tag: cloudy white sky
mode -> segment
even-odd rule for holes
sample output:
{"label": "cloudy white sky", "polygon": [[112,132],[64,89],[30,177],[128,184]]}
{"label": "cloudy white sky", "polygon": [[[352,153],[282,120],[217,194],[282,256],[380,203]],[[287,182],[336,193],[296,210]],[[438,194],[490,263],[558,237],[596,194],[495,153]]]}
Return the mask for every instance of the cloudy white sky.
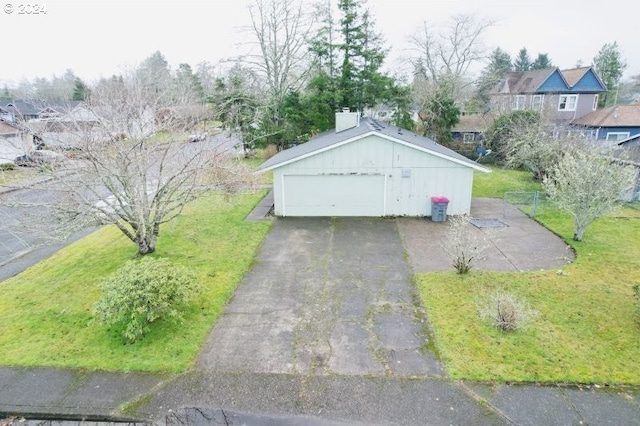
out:
{"label": "cloudy white sky", "polygon": [[[159,50],[173,67],[185,62],[194,66],[204,60],[214,64],[239,52],[244,33],[242,29],[249,21],[247,6],[250,0],[171,1],[117,0],[95,0],[87,1],[51,0],[40,3],[46,5],[46,14],[19,14],[35,4],[19,0],[0,0],[0,26],[3,36],[0,70],[0,81],[14,83],[24,78],[49,77],[63,74],[67,68],[87,81],[121,72]],[[637,37],[637,18],[640,14],[640,2],[636,0],[467,0],[367,0],[379,30],[384,35],[391,50],[388,65],[394,66],[396,59],[406,54],[407,39],[424,21],[434,24],[445,22],[452,14],[468,13],[494,21],[495,25],[485,33],[484,43],[488,51],[498,46],[515,56],[521,47],[526,47],[533,58],[539,52],[548,53],[553,62],[562,68],[572,68],[579,60],[587,66],[603,44],[617,41],[628,64],[625,76],[640,74],[640,44]]]}

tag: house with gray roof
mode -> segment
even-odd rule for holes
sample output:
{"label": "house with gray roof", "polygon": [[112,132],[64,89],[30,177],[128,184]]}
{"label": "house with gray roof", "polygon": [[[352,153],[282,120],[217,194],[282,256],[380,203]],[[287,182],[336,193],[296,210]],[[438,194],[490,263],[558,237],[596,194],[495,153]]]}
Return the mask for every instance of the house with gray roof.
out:
{"label": "house with gray roof", "polygon": [[600,94],[607,91],[606,86],[593,67],[583,67],[573,69],[561,70],[557,68],[548,68],[523,72],[508,72],[490,94],[490,108],[493,113],[499,115],[515,110],[534,110],[543,113],[550,121],[560,123],[567,123],[596,110]]}
{"label": "house with gray roof", "polygon": [[588,132],[595,139],[613,142],[620,142],[635,136],[640,135],[640,104],[631,104],[629,105],[616,105],[596,110],[571,122],[571,126],[583,129]]}
{"label": "house with gray roof", "polygon": [[475,172],[488,173],[489,169],[425,137],[371,118],[362,118],[358,112],[343,111],[336,114],[336,128],[316,136],[307,142],[282,151],[266,161],[258,168],[259,172],[273,171],[274,214],[280,216],[431,216],[432,197],[445,197],[447,201],[447,214],[468,214],[470,210],[472,185]]}

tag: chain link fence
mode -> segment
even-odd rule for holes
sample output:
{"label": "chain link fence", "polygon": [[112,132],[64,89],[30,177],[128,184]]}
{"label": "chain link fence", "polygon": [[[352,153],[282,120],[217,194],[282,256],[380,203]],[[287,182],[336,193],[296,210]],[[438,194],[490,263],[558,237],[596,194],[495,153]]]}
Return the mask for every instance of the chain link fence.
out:
{"label": "chain link fence", "polygon": [[512,192],[505,192],[503,200],[504,200],[503,213],[504,217],[512,216],[519,211],[524,213],[530,217],[535,217],[543,209],[549,205],[550,201],[547,195],[543,192],[520,192],[514,191]]}

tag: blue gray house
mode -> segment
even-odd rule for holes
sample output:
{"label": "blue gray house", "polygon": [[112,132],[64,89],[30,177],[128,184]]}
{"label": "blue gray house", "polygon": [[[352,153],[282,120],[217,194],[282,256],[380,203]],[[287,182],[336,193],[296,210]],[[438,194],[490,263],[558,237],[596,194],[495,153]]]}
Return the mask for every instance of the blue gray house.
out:
{"label": "blue gray house", "polygon": [[635,136],[640,135],[640,104],[632,104],[630,105],[617,105],[597,110],[586,115],[576,119],[571,122],[572,126],[581,128],[588,132],[593,139],[605,140],[613,142],[618,142],[626,140]]}
{"label": "blue gray house", "polygon": [[513,110],[536,110],[546,115],[550,121],[561,123],[568,123],[597,109],[599,95],[608,90],[592,66],[572,69],[562,70],[555,68],[550,68],[521,72],[509,72],[495,88],[490,95],[490,107],[493,114],[500,115]]}

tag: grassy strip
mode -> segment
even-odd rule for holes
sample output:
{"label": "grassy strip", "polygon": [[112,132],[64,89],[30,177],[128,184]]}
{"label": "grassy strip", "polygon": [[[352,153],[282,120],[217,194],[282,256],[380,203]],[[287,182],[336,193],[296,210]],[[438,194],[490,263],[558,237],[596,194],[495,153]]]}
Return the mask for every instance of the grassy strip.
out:
{"label": "grassy strip", "polygon": [[[632,286],[639,283],[640,257],[640,218],[637,210],[626,207],[612,215],[599,220],[589,228],[582,243],[570,241],[573,231],[570,216],[555,210],[543,211],[536,219],[571,243],[577,253],[577,261],[560,270],[519,273],[473,272],[466,277],[451,273],[419,274],[416,279],[434,331],[438,348],[451,376],[460,379],[530,382],[566,382],[579,383],[640,384],[640,364],[634,360],[640,359],[640,327],[634,321],[634,304]],[[507,290],[526,299],[542,315],[530,329],[514,333],[501,332],[478,320],[477,309],[479,298],[497,289]],[[515,186],[530,176],[526,173],[496,170],[491,174],[497,178],[497,182],[479,180],[476,194],[500,197],[505,188],[512,189],[510,177],[515,177]]]}
{"label": "grassy strip", "polygon": [[513,191],[530,192],[541,191],[541,184],[533,180],[530,174],[517,170],[505,169],[495,166],[487,166],[493,171],[490,173],[474,172],[474,177],[473,196],[478,197],[502,198],[505,191]]}
{"label": "grassy strip", "polygon": [[127,240],[113,227],[104,228],[65,248],[48,259],[0,285],[0,365],[70,367],[118,371],[182,372],[192,364],[208,332],[244,274],[250,268],[256,251],[271,226],[265,222],[245,223],[244,218],[266,192],[262,191],[226,199],[219,195],[211,195],[195,202],[186,209],[183,215],[163,228],[159,238],[156,256],[165,257],[196,272],[207,289],[185,315],[185,324],[157,323],[146,338],[133,345],[125,345],[116,330],[99,327],[92,323],[91,308],[99,295],[98,282],[136,254],[135,246]]}

